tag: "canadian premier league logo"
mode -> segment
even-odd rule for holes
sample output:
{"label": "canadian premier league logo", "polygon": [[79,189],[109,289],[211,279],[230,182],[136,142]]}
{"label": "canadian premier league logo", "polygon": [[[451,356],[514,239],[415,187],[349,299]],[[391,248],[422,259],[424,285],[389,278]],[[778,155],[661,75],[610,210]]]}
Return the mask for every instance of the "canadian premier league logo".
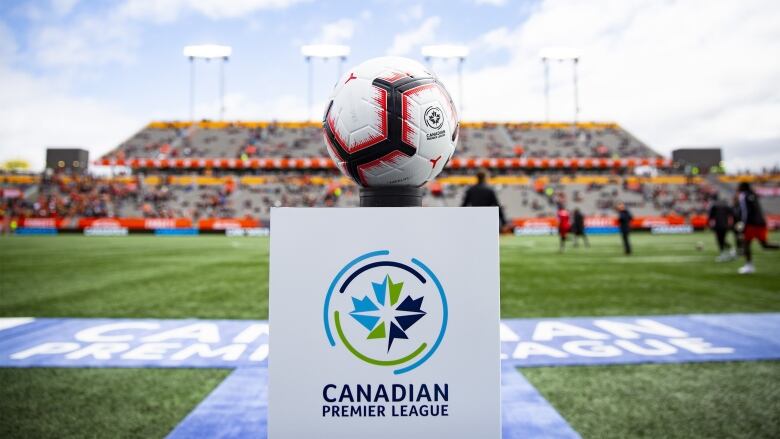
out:
{"label": "canadian premier league logo", "polygon": [[325,333],[329,343],[335,348],[339,344],[358,359],[373,366],[396,367],[394,374],[400,374],[413,370],[429,359],[441,343],[447,326],[447,303],[444,290],[438,278],[422,261],[412,258],[408,262],[389,258],[389,251],[381,250],[363,255],[355,259],[342,268],[333,280],[326,294],[324,310]]}

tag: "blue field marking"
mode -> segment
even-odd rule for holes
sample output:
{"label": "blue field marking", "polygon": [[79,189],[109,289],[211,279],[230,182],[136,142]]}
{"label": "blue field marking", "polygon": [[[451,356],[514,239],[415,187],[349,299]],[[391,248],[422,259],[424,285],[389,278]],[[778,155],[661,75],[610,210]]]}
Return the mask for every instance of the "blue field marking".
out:
{"label": "blue field marking", "polygon": [[[267,368],[246,368],[236,370],[227,378],[182,421],[166,438],[171,439],[211,438],[216,439],[258,439],[267,437]],[[507,365],[502,370],[501,394],[502,398],[502,434],[504,439],[537,438],[578,438],[580,437],[531,384],[514,367]]]}
{"label": "blue field marking", "polygon": [[557,439],[562,438],[576,438],[580,437],[565,420],[550,404],[526,379],[514,366],[505,363],[502,367],[501,384],[501,399],[502,439],[543,438]]}
{"label": "blue field marking", "polygon": [[[233,320],[81,319],[53,318],[0,318],[0,367],[199,367],[236,369],[168,436],[176,438],[261,438],[267,435],[267,397],[268,325],[266,321]],[[780,360],[780,313],[710,314],[632,317],[521,319],[501,320],[502,380],[502,428],[504,438],[568,438],[579,436],[518,371],[518,367],[769,360]]]}
{"label": "blue field marking", "polygon": [[622,364],[773,360],[780,359],[780,313],[762,313],[758,314],[713,314],[635,317],[520,319],[502,320],[502,360],[519,367],[552,366],[581,366]]}
{"label": "blue field marking", "polygon": [[267,388],[268,376],[266,368],[239,368],[232,373],[177,426],[166,438],[171,439],[182,439],[199,438],[220,439],[267,438]]}
{"label": "blue field marking", "polygon": [[[503,361],[517,367],[732,361],[771,360],[780,358],[780,313],[759,314],[711,314],[664,316],[591,318],[507,319],[501,321],[501,349]],[[40,318],[0,331],[0,367],[179,367],[232,368],[266,366],[269,354],[267,321],[233,320],[80,319]]]}
{"label": "blue field marking", "polygon": [[25,324],[0,331],[0,367],[116,367],[229,368],[266,366],[268,351],[268,326],[266,321],[175,319],[162,320],[152,319],[39,318]]}

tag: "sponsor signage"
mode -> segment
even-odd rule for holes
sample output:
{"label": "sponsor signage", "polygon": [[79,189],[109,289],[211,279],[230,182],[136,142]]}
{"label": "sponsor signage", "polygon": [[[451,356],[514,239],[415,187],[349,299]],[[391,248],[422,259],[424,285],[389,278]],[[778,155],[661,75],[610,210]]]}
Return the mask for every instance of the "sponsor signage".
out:
{"label": "sponsor signage", "polygon": [[514,233],[517,236],[533,236],[548,235],[552,235],[557,233],[557,228],[547,225],[526,225],[521,227],[515,228]]}
{"label": "sponsor signage", "polygon": [[762,186],[757,186],[754,190],[759,196],[764,197],[780,197],[780,187]]}
{"label": "sponsor signage", "polygon": [[270,229],[266,228],[256,228],[237,228],[225,229],[226,236],[237,237],[241,237],[245,236],[252,237],[265,237],[269,236]]}
{"label": "sponsor signage", "polygon": [[399,208],[309,209],[282,208],[272,210],[269,317],[275,333],[271,339],[275,357],[269,362],[269,438],[274,439],[306,437],[468,438],[500,436],[500,383],[498,225],[496,208]]}
{"label": "sponsor signage", "polygon": [[128,236],[128,229],[123,227],[88,227],[90,228],[85,228],[83,232],[85,236]]}
{"label": "sponsor signage", "polygon": [[58,220],[54,218],[24,218],[22,222],[21,220],[19,224],[27,228],[36,229],[54,229],[58,227]]}
{"label": "sponsor signage", "polygon": [[58,235],[58,230],[54,228],[50,228],[44,227],[40,228],[34,227],[21,227],[14,230],[17,235]]}
{"label": "sponsor signage", "polygon": [[0,188],[0,195],[2,195],[2,198],[12,199],[13,198],[19,198],[22,196],[22,192],[20,189],[16,188]]}
{"label": "sponsor signage", "polygon": [[693,233],[694,229],[692,225],[681,224],[683,225],[659,225],[651,227],[651,234],[688,234]]}

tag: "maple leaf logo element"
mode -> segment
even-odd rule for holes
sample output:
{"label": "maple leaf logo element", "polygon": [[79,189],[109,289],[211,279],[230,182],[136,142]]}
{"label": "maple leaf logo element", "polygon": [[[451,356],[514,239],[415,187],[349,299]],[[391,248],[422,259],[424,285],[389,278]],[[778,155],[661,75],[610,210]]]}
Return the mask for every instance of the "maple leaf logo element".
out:
{"label": "maple leaf logo element", "polygon": [[373,294],[375,301],[367,295],[362,299],[352,298],[353,310],[350,315],[369,332],[366,338],[370,340],[382,340],[387,339],[387,351],[389,352],[395,339],[409,339],[406,331],[427,314],[421,309],[423,297],[414,299],[408,294],[400,301],[404,282],[394,283],[388,274],[381,283],[372,282]]}

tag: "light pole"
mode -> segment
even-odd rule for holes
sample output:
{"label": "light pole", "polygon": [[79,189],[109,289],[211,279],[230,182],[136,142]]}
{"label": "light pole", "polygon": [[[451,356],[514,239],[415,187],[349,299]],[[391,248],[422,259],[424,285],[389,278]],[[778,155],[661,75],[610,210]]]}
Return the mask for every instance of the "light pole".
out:
{"label": "light pole", "polygon": [[310,44],[301,47],[301,52],[308,66],[308,116],[309,120],[313,120],[312,110],[313,104],[313,59],[318,58],[327,61],[328,59],[335,58],[338,60],[338,77],[341,77],[344,62],[350,54],[351,50],[349,46],[343,45],[321,44]]}
{"label": "light pole", "polygon": [[571,48],[561,47],[552,47],[541,50],[540,55],[544,66],[545,86],[545,119],[549,121],[550,101],[549,96],[549,60],[562,62],[571,60],[573,69],[574,119],[574,123],[575,129],[579,118],[579,113],[580,109],[579,105],[578,84],[578,67],[580,56],[577,50]]}
{"label": "light pole", "polygon": [[544,84],[545,106],[545,121],[548,122],[550,121],[550,109],[549,86],[549,61],[547,57],[542,56],[542,61],[544,69]]}
{"label": "light pole", "polygon": [[430,66],[432,59],[441,59],[445,60],[452,59],[456,59],[457,63],[459,98],[459,109],[462,116],[463,113],[463,105],[464,101],[463,90],[463,71],[462,73],[463,64],[469,53],[468,47],[460,45],[430,45],[421,47],[421,54]]}
{"label": "light pole", "polygon": [[204,58],[207,62],[213,59],[220,59],[221,61],[219,72],[219,93],[220,97],[219,110],[219,119],[222,120],[224,116],[225,106],[224,100],[225,86],[225,72],[224,67],[232,53],[232,47],[228,46],[212,44],[205,44],[201,45],[189,45],[184,47],[182,54],[190,60],[190,120],[194,122],[195,118],[194,110],[195,104],[195,60]]}

